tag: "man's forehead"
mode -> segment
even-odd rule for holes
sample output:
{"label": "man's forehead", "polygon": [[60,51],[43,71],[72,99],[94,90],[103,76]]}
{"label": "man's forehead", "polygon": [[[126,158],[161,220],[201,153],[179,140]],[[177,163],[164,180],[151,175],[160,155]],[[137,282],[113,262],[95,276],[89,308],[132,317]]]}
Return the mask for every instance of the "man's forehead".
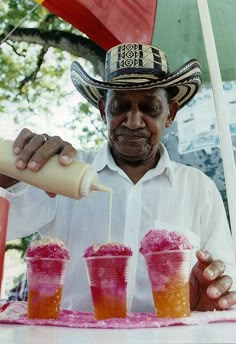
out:
{"label": "man's forehead", "polygon": [[164,88],[160,88],[156,87],[154,88],[143,90],[108,90],[109,95],[111,96],[120,97],[126,97],[134,95],[140,95],[144,97],[151,97],[151,98],[155,97],[159,95],[165,95],[167,94],[165,89]]}

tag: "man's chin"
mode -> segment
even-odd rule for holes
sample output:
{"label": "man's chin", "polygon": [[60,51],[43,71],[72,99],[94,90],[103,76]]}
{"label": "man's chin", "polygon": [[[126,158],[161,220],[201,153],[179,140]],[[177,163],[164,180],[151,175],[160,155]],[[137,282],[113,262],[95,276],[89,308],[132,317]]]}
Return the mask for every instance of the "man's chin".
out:
{"label": "man's chin", "polygon": [[119,144],[112,144],[111,149],[112,153],[115,158],[116,159],[125,161],[130,162],[138,162],[143,161],[147,159],[150,153],[151,147],[150,145],[146,143],[144,144],[138,145],[133,142],[131,144],[131,142],[127,140],[127,141],[119,142]]}
{"label": "man's chin", "polygon": [[135,150],[127,150],[127,149],[124,151],[115,152],[115,155],[116,159],[121,160],[129,164],[138,164],[145,160],[147,156],[147,151],[146,153]]}

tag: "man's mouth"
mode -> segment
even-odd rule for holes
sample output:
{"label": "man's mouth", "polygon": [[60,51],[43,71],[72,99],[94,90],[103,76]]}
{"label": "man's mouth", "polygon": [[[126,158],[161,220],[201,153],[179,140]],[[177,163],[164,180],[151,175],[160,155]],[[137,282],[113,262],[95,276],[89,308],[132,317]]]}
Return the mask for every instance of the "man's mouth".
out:
{"label": "man's mouth", "polygon": [[119,141],[123,141],[127,142],[131,141],[132,142],[137,142],[147,140],[147,137],[142,136],[138,135],[118,135],[117,138]]}
{"label": "man's mouth", "polygon": [[127,140],[133,141],[136,140],[134,141],[139,140],[145,140],[148,138],[141,136],[125,136],[126,141]]}
{"label": "man's mouth", "polygon": [[143,132],[133,131],[134,132],[130,131],[129,132],[123,131],[125,132],[120,132],[116,133],[117,138],[121,137],[128,140],[144,139],[148,139],[149,137],[150,136]]}

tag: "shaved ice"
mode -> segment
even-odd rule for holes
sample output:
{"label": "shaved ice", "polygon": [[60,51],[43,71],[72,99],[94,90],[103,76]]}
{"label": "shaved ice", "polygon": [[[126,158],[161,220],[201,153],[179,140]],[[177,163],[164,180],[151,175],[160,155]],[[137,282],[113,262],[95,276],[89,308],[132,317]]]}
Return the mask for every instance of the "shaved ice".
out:
{"label": "shaved ice", "polygon": [[95,244],[88,247],[84,252],[83,256],[84,258],[88,257],[105,256],[131,256],[132,252],[130,248],[121,243],[113,242],[106,242],[108,243],[100,244]]}
{"label": "shaved ice", "polygon": [[45,238],[31,242],[27,249],[26,253],[26,257],[43,258],[51,258],[66,259],[70,259],[70,257],[67,249],[64,243],[60,240],[56,238],[45,237]]}
{"label": "shaved ice", "polygon": [[163,229],[158,230],[154,229],[151,229],[143,238],[141,241],[140,246],[140,253],[145,254],[153,252],[165,251],[166,250],[177,250],[192,249],[193,247],[192,245],[187,238],[183,234],[176,231],[170,231]]}

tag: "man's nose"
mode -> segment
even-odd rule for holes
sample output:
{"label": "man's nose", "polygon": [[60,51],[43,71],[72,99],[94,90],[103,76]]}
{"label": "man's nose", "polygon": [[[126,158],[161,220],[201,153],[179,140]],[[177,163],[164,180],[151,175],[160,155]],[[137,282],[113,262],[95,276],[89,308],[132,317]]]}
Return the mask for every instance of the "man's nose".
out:
{"label": "man's nose", "polygon": [[124,125],[130,129],[134,130],[145,126],[145,124],[143,120],[143,116],[142,112],[138,109],[139,108],[135,106],[127,113],[127,117],[124,123]]}

